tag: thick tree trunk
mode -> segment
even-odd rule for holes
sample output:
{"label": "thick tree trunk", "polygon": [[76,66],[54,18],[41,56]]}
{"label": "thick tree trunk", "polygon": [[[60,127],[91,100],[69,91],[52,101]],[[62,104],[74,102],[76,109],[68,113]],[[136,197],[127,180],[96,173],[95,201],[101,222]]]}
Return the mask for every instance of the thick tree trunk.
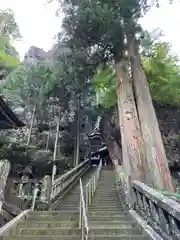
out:
{"label": "thick tree trunk", "polygon": [[146,152],[146,156],[148,164],[151,180],[154,186],[163,189],[167,189],[173,192],[172,182],[164,148],[159,127],[153,105],[146,76],[143,67],[142,68],[137,42],[134,34],[127,34],[128,46],[128,50],[131,64],[133,81],[134,84],[135,94],[140,122],[142,134],[144,140]]}
{"label": "thick tree trunk", "polygon": [[121,143],[122,155],[121,153],[123,165],[125,171],[128,176],[131,176],[132,168],[129,157],[127,148],[127,144],[126,143],[124,134],[123,119],[122,109],[121,108],[123,107],[121,103],[124,101],[124,93],[117,84],[116,92],[117,92],[118,107],[119,123],[121,135]]}
{"label": "thick tree trunk", "polygon": [[119,118],[121,129],[122,137],[123,135],[122,142],[122,148],[124,148],[123,153],[123,159],[124,165],[127,169],[127,171],[131,171],[131,175],[133,180],[139,180],[145,182],[145,174],[144,169],[146,162],[144,155],[143,142],[141,136],[140,128],[134,99],[132,87],[132,83],[128,75],[127,66],[127,61],[122,61],[117,63],[116,64],[117,90],[118,104],[119,110],[120,108]]}

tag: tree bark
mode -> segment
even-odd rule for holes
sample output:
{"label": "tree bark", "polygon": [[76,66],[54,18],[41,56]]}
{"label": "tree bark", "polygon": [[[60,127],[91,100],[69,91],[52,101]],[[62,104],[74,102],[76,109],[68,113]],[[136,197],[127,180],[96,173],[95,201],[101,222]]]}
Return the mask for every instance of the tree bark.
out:
{"label": "tree bark", "polygon": [[146,182],[144,169],[145,165],[145,159],[143,145],[138,118],[133,93],[132,87],[132,83],[128,75],[127,66],[127,62],[124,60],[116,63],[116,69],[117,87],[118,109],[120,110],[119,115],[119,120],[121,128],[122,139],[123,157],[123,162],[126,169],[131,175],[133,180],[138,180]]}
{"label": "tree bark", "polygon": [[151,181],[155,187],[162,189],[167,189],[173,192],[172,182],[164,148],[158,123],[152,101],[146,76],[143,68],[141,62],[138,46],[136,39],[134,34],[127,33],[128,49],[131,65],[132,75],[134,87],[137,106],[142,134],[144,140],[147,160],[150,174],[147,174],[151,177]]}
{"label": "tree bark", "polygon": [[123,124],[123,117],[122,110],[121,108],[123,107],[121,103],[122,102],[124,101],[124,94],[120,88],[119,89],[117,84],[116,92],[117,92],[118,107],[119,123],[121,135],[121,146],[122,152],[121,156],[122,156],[123,167],[127,175],[130,176],[132,175],[132,168],[129,157],[127,149],[127,145],[125,140]]}

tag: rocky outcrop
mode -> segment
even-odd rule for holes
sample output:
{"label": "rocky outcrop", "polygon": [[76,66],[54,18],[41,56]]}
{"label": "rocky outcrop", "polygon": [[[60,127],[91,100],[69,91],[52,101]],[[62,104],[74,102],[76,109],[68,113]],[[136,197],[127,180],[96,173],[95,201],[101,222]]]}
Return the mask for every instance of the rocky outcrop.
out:
{"label": "rocky outcrop", "polygon": [[47,59],[48,57],[48,53],[46,52],[42,49],[35,46],[31,46],[26,54],[25,53],[24,60],[26,62],[42,61],[43,61]]}
{"label": "rocky outcrop", "polygon": [[29,63],[32,62],[32,63],[35,62],[39,61],[52,60],[58,55],[58,56],[63,55],[65,55],[71,51],[66,47],[64,46],[60,43],[55,43],[50,50],[46,52],[41,48],[39,48],[35,46],[31,46],[27,52],[24,57],[24,61]]}

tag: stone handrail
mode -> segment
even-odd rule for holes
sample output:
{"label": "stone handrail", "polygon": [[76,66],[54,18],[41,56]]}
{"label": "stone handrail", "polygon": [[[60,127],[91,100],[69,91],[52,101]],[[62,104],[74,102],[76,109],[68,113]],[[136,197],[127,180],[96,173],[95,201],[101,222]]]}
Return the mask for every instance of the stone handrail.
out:
{"label": "stone handrail", "polygon": [[90,203],[91,205],[92,199],[96,190],[97,185],[98,183],[99,177],[102,167],[102,160],[100,160],[100,162],[97,168],[97,169],[88,182],[85,187],[86,204],[86,211],[88,211],[88,207]]}
{"label": "stone handrail", "polygon": [[136,180],[131,182],[131,178],[124,173],[122,169],[121,169],[118,174],[117,182],[119,186],[119,193],[121,198],[127,207],[134,210],[148,225],[152,227],[152,229],[164,239],[171,239],[176,240],[180,239],[180,204],[177,202],[150,187],[143,183]]}
{"label": "stone handrail", "polygon": [[85,200],[83,189],[82,181],[80,177],[80,206],[79,211],[80,209],[79,222],[79,227],[81,230],[81,239],[83,240],[88,238],[89,227],[88,226],[87,212]]}
{"label": "stone handrail", "polygon": [[25,210],[23,211],[17,216],[10,221],[2,227],[0,229],[0,236],[4,236],[8,235],[12,228],[16,227],[19,223],[21,221],[27,216],[30,211],[31,210]]}
{"label": "stone handrail", "polygon": [[153,229],[163,237],[163,239],[180,239],[180,204],[173,200],[167,197],[141,182],[137,181],[133,181],[132,184],[132,195],[134,199],[133,202],[133,207],[136,212],[143,218],[144,218]]}
{"label": "stone handrail", "polygon": [[[56,179],[55,179],[52,184],[51,176],[46,176],[41,180],[28,179],[28,177],[13,181],[12,187],[14,190],[14,196],[16,196],[15,203],[19,208],[23,210],[31,208],[33,210],[46,210],[50,208],[51,203],[55,201],[60,194],[72,183],[77,176],[87,168],[89,164],[89,160],[86,160],[78,165],[78,166],[72,169],[68,172]],[[12,195],[11,198],[12,200]]]}
{"label": "stone handrail", "polygon": [[53,181],[52,186],[51,197],[51,201],[54,201],[57,197],[58,196],[67,188],[73,183],[74,179],[78,176],[87,168],[88,168],[90,163],[89,160],[85,160],[85,161],[81,163],[77,166],[55,180]]}

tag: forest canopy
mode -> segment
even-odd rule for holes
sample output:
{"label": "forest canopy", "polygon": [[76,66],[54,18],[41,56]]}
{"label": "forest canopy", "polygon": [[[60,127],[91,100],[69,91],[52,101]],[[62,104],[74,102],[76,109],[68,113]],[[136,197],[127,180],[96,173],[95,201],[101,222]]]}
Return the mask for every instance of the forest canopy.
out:
{"label": "forest canopy", "polygon": [[[179,60],[177,56],[172,54],[170,43],[162,42],[160,38],[153,38],[152,34],[145,31],[143,39],[141,42],[141,54],[143,67],[146,73],[152,97],[155,100],[157,100],[171,104],[180,104],[180,64]],[[116,93],[116,84],[115,73],[111,66],[106,67],[105,69],[100,66],[97,71],[94,75],[93,80],[93,85],[96,91],[99,100],[99,104],[106,108],[110,107],[115,106],[117,102]]]}

